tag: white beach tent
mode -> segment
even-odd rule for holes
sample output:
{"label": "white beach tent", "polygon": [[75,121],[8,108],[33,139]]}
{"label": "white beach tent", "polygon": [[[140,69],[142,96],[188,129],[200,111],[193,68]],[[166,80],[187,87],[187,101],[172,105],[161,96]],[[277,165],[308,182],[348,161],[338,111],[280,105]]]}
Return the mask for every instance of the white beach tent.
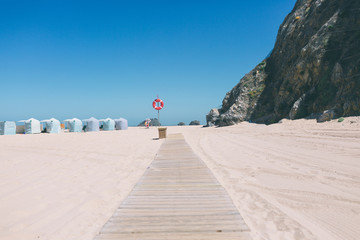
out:
{"label": "white beach tent", "polygon": [[14,121],[3,121],[1,122],[0,123],[0,135],[15,135],[16,133],[16,125]]}
{"label": "white beach tent", "polygon": [[105,118],[107,119],[102,119],[98,121],[102,122],[103,125],[102,130],[107,131],[111,131],[115,129],[115,122],[114,120],[110,118]]}
{"label": "white beach tent", "polygon": [[67,122],[68,126],[69,132],[82,132],[82,121],[76,118],[72,118],[74,119],[68,119],[63,121],[66,122]]}
{"label": "white beach tent", "polygon": [[24,122],[25,126],[25,134],[36,134],[41,132],[40,129],[40,121],[37,120],[33,118],[31,118],[27,120],[22,120],[17,122]]}
{"label": "white beach tent", "polygon": [[45,128],[47,133],[60,133],[61,131],[60,121],[54,118],[50,118],[52,119],[44,120],[40,121],[45,123]]}
{"label": "white beach tent", "polygon": [[127,120],[123,118],[118,118],[120,119],[115,119],[115,126],[116,130],[127,130],[128,128],[128,122]]}
{"label": "white beach tent", "polygon": [[86,125],[85,131],[87,132],[94,131],[99,131],[99,121],[95,118],[91,117],[91,118],[84,120],[83,119],[84,125]]}

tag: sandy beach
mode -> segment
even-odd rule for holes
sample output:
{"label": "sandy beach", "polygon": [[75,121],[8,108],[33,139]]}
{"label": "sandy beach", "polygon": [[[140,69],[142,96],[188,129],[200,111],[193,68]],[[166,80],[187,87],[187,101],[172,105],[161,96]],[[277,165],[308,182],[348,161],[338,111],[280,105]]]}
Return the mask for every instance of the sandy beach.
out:
{"label": "sandy beach", "polygon": [[64,239],[84,240],[93,238],[125,197],[126,197],[153,159],[162,142],[151,140],[157,133],[157,129],[144,129],[132,128],[126,131],[76,133],[46,134],[6,136],[0,136],[0,213],[2,217],[0,221],[0,240],[20,240],[43,239],[49,240]]}
{"label": "sandy beach", "polygon": [[250,124],[245,122],[238,125],[224,128],[211,128],[207,130],[198,129],[184,130],[186,138],[197,154],[206,162],[229,193],[249,227],[254,239],[296,239],[357,240],[360,234],[360,117],[347,118],[342,124],[335,120],[324,123],[318,123],[314,120],[298,120],[294,121],[284,120],[282,124],[264,125]]}
{"label": "sandy beach", "polygon": [[[256,240],[302,239],[357,240],[360,233],[360,117],[351,117],[340,123],[335,120],[330,122],[318,124],[313,120],[285,120],[281,123],[268,126],[246,123],[220,128],[203,128],[199,126],[168,127],[168,133],[182,133],[194,151],[212,171],[227,191],[249,228],[251,236]],[[164,140],[153,140],[157,135],[157,128],[148,129],[135,127],[125,131],[82,133],[75,133],[4,136],[0,136],[0,215],[0,239],[13,240],[25,239],[68,240],[92,240],[97,233],[137,182],[154,158],[159,148]]]}

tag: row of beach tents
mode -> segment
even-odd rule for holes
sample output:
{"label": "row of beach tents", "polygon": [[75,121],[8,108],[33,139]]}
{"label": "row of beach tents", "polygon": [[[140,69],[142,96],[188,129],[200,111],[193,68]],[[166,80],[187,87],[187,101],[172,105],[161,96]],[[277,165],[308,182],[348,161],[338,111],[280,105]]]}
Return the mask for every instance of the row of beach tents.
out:
{"label": "row of beach tents", "polygon": [[[99,120],[95,118],[91,117],[91,118],[83,120],[82,121],[76,118],[63,120],[67,125],[69,132],[80,132],[84,131],[87,132],[103,130],[105,131],[120,130],[128,130],[128,122],[125,118],[114,119],[108,118]],[[60,121],[54,118],[49,119],[40,121],[33,118],[29,118],[31,119],[18,121],[19,122],[24,123],[24,134],[34,134],[42,132],[41,123],[43,123],[47,133],[61,133],[61,125]],[[13,121],[4,121],[0,123],[0,135],[12,135],[16,134],[16,123]]]}

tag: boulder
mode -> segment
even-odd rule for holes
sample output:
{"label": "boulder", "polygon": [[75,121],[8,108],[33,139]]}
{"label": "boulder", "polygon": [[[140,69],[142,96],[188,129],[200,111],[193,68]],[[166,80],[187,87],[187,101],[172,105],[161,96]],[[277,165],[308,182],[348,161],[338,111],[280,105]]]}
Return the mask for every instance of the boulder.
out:
{"label": "boulder", "polygon": [[324,111],[317,119],[317,122],[321,123],[322,122],[329,121],[335,118],[335,114],[334,110],[328,110]]}
{"label": "boulder", "polygon": [[192,121],[188,124],[191,125],[200,125],[200,121],[196,120]]}

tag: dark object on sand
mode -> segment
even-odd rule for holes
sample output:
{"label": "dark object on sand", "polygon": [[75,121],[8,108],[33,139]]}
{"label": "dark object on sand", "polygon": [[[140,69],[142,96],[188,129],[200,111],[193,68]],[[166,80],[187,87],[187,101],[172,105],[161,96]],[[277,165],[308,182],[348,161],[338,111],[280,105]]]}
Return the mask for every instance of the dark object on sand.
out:
{"label": "dark object on sand", "polygon": [[161,127],[163,128],[158,128],[159,138],[159,139],[166,138],[166,132],[167,128],[165,127]]}
{"label": "dark object on sand", "polygon": [[200,125],[200,121],[196,120],[192,121],[188,124],[191,125]]}

